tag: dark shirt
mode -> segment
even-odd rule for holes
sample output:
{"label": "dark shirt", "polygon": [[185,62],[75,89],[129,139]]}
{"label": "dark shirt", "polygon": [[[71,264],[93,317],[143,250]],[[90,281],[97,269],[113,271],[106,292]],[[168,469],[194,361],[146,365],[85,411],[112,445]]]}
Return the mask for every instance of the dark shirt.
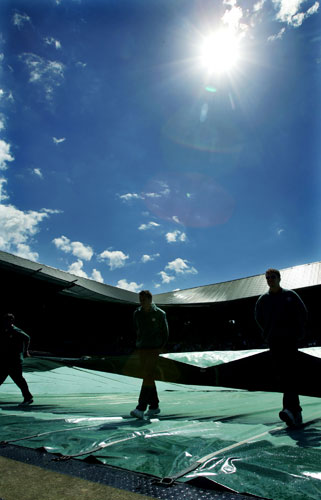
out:
{"label": "dark shirt", "polygon": [[13,325],[1,331],[0,338],[0,355],[3,360],[8,362],[17,361],[22,361],[23,358],[28,349],[30,341],[30,337],[24,332],[16,326]]}
{"label": "dark shirt", "polygon": [[282,288],[279,292],[274,293],[268,292],[259,297],[255,309],[255,318],[262,331],[264,339],[268,342],[269,347],[297,347],[298,341],[304,336],[304,330],[307,318],[307,310],[303,302],[296,292]]}
{"label": "dark shirt", "polygon": [[168,326],[165,312],[159,308],[155,304],[151,304],[151,308],[150,311],[146,312],[140,306],[134,313],[134,324],[137,336],[136,347],[142,349],[156,349],[161,348],[166,344],[168,337]]}

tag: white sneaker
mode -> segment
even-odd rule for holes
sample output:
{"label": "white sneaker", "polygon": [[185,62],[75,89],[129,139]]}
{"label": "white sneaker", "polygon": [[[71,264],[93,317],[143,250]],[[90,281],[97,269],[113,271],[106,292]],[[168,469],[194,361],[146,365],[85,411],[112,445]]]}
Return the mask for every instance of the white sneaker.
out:
{"label": "white sneaker", "polygon": [[154,409],[150,409],[146,412],[146,416],[151,417],[152,417],[160,413],[162,411],[158,408]]}
{"label": "white sneaker", "polygon": [[133,410],[130,413],[131,416],[139,419],[144,419],[144,411],[138,410],[137,408]]}

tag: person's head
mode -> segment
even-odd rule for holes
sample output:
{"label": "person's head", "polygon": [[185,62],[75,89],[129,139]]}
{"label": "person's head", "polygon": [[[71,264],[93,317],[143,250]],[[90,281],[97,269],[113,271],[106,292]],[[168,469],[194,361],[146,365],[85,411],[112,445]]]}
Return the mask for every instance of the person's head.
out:
{"label": "person's head", "polygon": [[144,310],[149,310],[152,303],[152,295],[150,291],[148,290],[143,290],[139,293],[139,297],[140,303],[141,305]]}
{"label": "person's head", "polygon": [[13,314],[11,313],[7,313],[3,315],[2,319],[2,323],[4,328],[7,328],[13,325],[15,320],[15,318]]}
{"label": "person's head", "polygon": [[276,292],[280,290],[280,284],[281,278],[280,271],[277,269],[273,268],[269,268],[265,273],[265,278],[266,276],[267,283],[271,292]]}

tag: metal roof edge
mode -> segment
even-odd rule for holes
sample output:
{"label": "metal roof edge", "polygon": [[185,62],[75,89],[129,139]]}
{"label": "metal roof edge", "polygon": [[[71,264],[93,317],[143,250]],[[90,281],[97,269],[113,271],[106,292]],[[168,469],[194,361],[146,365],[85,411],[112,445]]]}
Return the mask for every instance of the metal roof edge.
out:
{"label": "metal roof edge", "polygon": [[[60,282],[65,285],[62,289],[61,293],[77,296],[78,295],[86,298],[86,290],[89,293],[92,299],[96,296],[104,297],[119,302],[127,302],[135,305],[139,303],[138,294],[134,292],[103,283],[98,282],[89,278],[81,277],[63,270],[24,258],[4,251],[0,251],[0,268],[3,263],[5,267],[13,267],[26,274],[32,275],[37,273],[43,279],[50,281]],[[85,293],[75,293],[75,287],[82,289]]]}
{"label": "metal roof edge", "polygon": [[[177,290],[154,295],[154,300],[160,305],[197,305],[228,301],[236,300],[258,296],[267,291],[267,285],[264,277],[265,273],[254,275],[248,277],[238,278],[227,281],[184,289]],[[281,277],[284,288],[300,289],[309,286],[321,285],[321,260],[315,262],[307,263],[280,269]],[[303,280],[301,275],[301,284],[300,277],[296,280],[288,278],[294,273],[298,275],[307,270],[310,265],[318,269],[319,278],[317,283],[313,282],[306,284],[307,279]],[[237,289],[243,284],[247,290],[237,294]],[[231,293],[229,289],[233,289],[234,293]],[[199,291],[200,296],[197,297]]]}
{"label": "metal roof edge", "polygon": [[[139,297],[137,293],[93,280],[89,278],[81,277],[65,271],[0,250],[0,267],[14,267],[24,274],[31,275],[37,274],[39,279],[47,280],[52,283],[61,284],[61,294],[92,300],[104,300],[135,305],[139,304]],[[191,288],[162,293],[153,295],[154,302],[160,305],[204,305],[217,302],[225,302],[258,296],[268,289],[264,277],[264,273],[260,274],[244,277],[218,283],[197,286]],[[321,261],[281,268],[282,283],[285,288],[299,289],[310,286],[321,285]],[[309,266],[313,266],[313,276],[306,272]],[[290,285],[286,286],[286,280]]]}

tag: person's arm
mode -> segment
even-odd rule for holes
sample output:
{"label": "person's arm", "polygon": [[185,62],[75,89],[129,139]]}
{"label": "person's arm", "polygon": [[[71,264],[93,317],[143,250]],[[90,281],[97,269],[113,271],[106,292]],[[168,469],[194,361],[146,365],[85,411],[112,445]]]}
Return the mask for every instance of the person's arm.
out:
{"label": "person's arm", "polygon": [[133,320],[134,330],[137,336],[138,330],[139,332],[139,327],[137,319],[137,312],[135,311],[133,315]]}
{"label": "person's arm", "polygon": [[261,331],[265,330],[264,329],[263,313],[262,308],[261,298],[259,298],[256,303],[255,308],[255,318],[256,322],[260,328]]}
{"label": "person's arm", "polygon": [[31,357],[30,352],[29,354],[30,336],[20,329],[19,329],[15,327],[16,334],[20,337],[19,344],[21,341],[20,347],[22,356],[25,358],[26,357]]}
{"label": "person's arm", "polygon": [[139,319],[139,312],[137,309],[134,313],[133,319],[134,323],[134,328],[136,336],[135,345],[136,348],[140,348],[142,339],[141,340],[142,334],[141,327]]}
{"label": "person's arm", "polygon": [[292,291],[293,294],[295,298],[295,309],[296,315],[295,313],[298,329],[299,331],[298,340],[302,340],[305,334],[305,330],[308,317],[308,312],[306,307],[304,303],[300,297],[296,292]]}
{"label": "person's arm", "polygon": [[266,328],[265,322],[263,308],[262,297],[260,297],[257,301],[255,307],[255,318],[256,322],[259,327],[262,339],[263,339],[264,343],[268,342],[267,341],[267,336],[265,330],[265,326]]}
{"label": "person's arm", "polygon": [[162,330],[161,330],[163,342],[162,341],[161,349],[163,349],[167,343],[169,335],[169,331],[168,324],[167,320],[166,313],[163,314],[162,325]]}

